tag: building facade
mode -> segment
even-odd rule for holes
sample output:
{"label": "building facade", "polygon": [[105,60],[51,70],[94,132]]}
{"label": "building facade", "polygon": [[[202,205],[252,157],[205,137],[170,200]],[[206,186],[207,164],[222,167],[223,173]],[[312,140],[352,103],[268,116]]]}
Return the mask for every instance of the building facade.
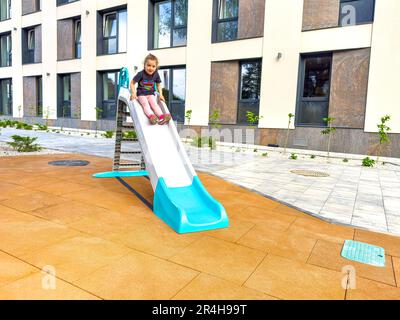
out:
{"label": "building facade", "polygon": [[338,152],[374,154],[378,147],[377,126],[382,116],[390,115],[391,141],[384,153],[389,156],[400,157],[400,83],[394,76],[400,73],[400,1],[393,0],[123,0],[0,0],[0,112],[3,117],[18,118],[31,123],[43,123],[45,118],[50,124],[85,129],[94,128],[96,120],[101,129],[113,129],[118,89],[118,76],[120,68],[127,66],[132,76],[143,67],[143,59],[149,51],[160,59],[164,92],[175,120],[184,124],[186,110],[192,110],[191,127],[198,130],[209,126],[210,116],[218,109],[222,129],[246,128],[249,124],[248,112],[260,117],[255,134],[255,143],[263,145],[284,145],[289,113],[296,114],[290,129],[289,147],[324,150],[326,141],[320,132],[327,124],[325,118],[332,117],[337,130],[332,141],[332,150]]}

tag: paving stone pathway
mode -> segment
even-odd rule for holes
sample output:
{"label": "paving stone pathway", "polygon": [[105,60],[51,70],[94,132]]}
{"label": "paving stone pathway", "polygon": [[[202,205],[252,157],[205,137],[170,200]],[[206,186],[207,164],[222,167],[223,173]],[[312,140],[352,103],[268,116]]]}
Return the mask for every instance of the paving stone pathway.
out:
{"label": "paving stone pathway", "polygon": [[[359,163],[343,163],[336,161],[329,163],[325,160],[318,161],[307,159],[292,160],[277,153],[271,152],[268,157],[264,157],[259,153],[229,151],[213,151],[186,146],[189,155],[196,170],[207,172],[233,183],[237,184],[298,209],[331,222],[363,228],[370,230],[400,235],[400,166],[390,165],[377,168],[362,168]],[[113,158],[114,144],[113,139],[97,139],[88,137],[74,136],[53,133],[24,131],[12,129],[3,129],[0,137],[0,141],[9,141],[11,136],[15,134],[38,137],[38,142],[42,147],[73,153],[78,153]],[[314,170],[328,173],[330,177],[307,177],[294,174],[292,170]]]}

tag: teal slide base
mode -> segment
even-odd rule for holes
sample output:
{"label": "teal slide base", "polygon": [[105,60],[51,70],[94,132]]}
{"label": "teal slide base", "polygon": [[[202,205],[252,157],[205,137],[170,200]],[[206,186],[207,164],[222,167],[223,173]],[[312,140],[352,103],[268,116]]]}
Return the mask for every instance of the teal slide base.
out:
{"label": "teal slide base", "polygon": [[225,228],[229,227],[229,221],[224,207],[211,196],[204,187],[197,176],[194,178],[191,186],[176,188],[168,188],[163,178],[159,179],[154,197],[154,213],[179,234],[190,233]]}
{"label": "teal slide base", "polygon": [[107,172],[95,174],[92,176],[95,178],[115,178],[132,177],[149,176],[149,173],[146,171],[110,171],[112,172]]}

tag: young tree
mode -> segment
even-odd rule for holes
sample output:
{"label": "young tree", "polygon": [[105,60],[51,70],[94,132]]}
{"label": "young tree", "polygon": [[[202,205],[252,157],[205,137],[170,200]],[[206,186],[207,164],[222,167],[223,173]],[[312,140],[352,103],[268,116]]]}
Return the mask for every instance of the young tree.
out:
{"label": "young tree", "polygon": [[333,128],[333,123],[335,119],[335,118],[330,117],[322,119],[328,124],[328,128],[327,128],[321,132],[324,135],[328,135],[327,149],[328,161],[330,157],[330,151],[331,139],[334,132],[336,132],[336,128],[334,126]]}
{"label": "young tree", "polygon": [[289,118],[287,132],[285,141],[284,150],[284,154],[286,154],[286,152],[289,136],[290,132],[290,128],[292,120],[295,116],[294,114],[290,113],[289,112],[288,117]]}
{"label": "young tree", "polygon": [[[221,127],[220,120],[220,109],[215,109],[210,116],[209,119],[210,124],[213,129],[218,129]],[[210,149],[215,149],[216,144],[215,141],[212,136],[209,136],[209,145]]]}
{"label": "young tree", "polygon": [[249,111],[247,111],[246,114],[247,121],[249,124],[251,129],[252,128],[256,128],[255,124],[259,122],[259,120],[263,118],[263,116],[256,116],[253,112]]}
{"label": "young tree", "polygon": [[381,118],[381,123],[377,125],[378,129],[379,129],[378,133],[379,139],[379,145],[378,150],[377,159],[376,163],[379,163],[379,159],[381,154],[382,149],[382,145],[386,143],[390,142],[389,136],[388,135],[388,131],[391,131],[391,128],[386,125],[387,122],[390,121],[391,117],[390,115],[385,115],[385,116]]}
{"label": "young tree", "polygon": [[[188,129],[190,129],[190,124],[192,116],[192,112],[194,111],[191,110],[187,110],[185,116],[185,117],[187,121]],[[188,139],[188,137],[185,138]]]}

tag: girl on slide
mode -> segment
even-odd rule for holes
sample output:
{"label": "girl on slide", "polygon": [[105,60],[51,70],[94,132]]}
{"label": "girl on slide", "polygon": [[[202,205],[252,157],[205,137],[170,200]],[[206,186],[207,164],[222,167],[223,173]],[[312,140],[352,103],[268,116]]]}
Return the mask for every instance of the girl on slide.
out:
{"label": "girl on slide", "polygon": [[[133,79],[130,84],[131,92],[131,100],[135,100],[137,99],[143,108],[144,112],[152,125],[160,124],[161,125],[168,124],[171,119],[171,114],[163,114],[163,113],[154,96],[156,87],[161,101],[165,102],[165,98],[163,97],[160,76],[158,72],[159,62],[157,57],[151,54],[149,54],[145,59],[144,66],[144,70],[140,71]],[[137,90],[135,90],[135,85],[138,84]]]}

